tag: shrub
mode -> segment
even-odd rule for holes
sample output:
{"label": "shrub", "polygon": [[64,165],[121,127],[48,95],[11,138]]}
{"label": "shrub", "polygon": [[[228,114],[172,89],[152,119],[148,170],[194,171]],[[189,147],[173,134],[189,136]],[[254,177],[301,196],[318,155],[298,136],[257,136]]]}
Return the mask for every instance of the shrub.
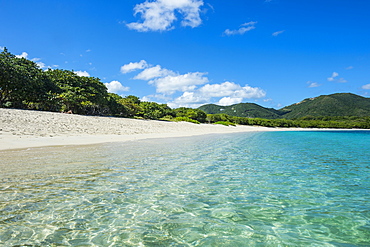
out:
{"label": "shrub", "polygon": [[200,122],[196,120],[190,119],[192,118],[184,117],[177,117],[173,120],[177,122],[183,121],[188,122],[189,122],[197,124],[200,124]]}
{"label": "shrub", "polygon": [[229,125],[233,126],[236,126],[236,124],[228,121],[217,121],[219,122],[215,122],[215,124],[219,124],[227,126],[231,126]]}

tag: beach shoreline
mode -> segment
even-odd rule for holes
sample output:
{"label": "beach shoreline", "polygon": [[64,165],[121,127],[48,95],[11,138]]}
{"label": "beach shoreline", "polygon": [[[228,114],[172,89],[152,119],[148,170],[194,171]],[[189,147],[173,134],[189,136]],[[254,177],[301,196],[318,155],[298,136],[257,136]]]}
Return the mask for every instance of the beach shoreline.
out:
{"label": "beach shoreline", "polygon": [[8,150],[50,146],[83,145],[116,142],[122,142],[156,138],[186,137],[199,135],[237,133],[248,132],[277,131],[282,129],[271,128],[256,126],[227,126],[211,124],[196,124],[185,122],[169,122],[165,121],[133,119],[112,117],[88,116],[50,112],[27,110],[10,109],[0,108],[0,150]]}
{"label": "beach shoreline", "polygon": [[104,143],[133,141],[147,139],[162,138],[186,137],[213,134],[221,134],[251,132],[280,131],[346,131],[349,129],[324,129],[302,128],[273,128],[258,126],[236,125],[238,126],[227,126],[216,124],[197,124],[186,122],[174,122],[154,120],[135,119],[114,117],[94,116],[90,116],[52,112],[28,110],[0,108],[0,151],[9,150],[51,146],[86,145]]}

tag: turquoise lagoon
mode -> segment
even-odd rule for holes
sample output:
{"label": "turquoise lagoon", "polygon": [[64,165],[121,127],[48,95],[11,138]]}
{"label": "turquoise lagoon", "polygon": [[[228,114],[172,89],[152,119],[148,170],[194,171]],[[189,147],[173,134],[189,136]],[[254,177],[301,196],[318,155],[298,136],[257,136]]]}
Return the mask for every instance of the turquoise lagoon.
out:
{"label": "turquoise lagoon", "polygon": [[370,131],[287,131],[201,136],[188,138],[156,139],[132,142],[73,147],[52,147],[0,152],[0,246],[346,246],[370,246]]}

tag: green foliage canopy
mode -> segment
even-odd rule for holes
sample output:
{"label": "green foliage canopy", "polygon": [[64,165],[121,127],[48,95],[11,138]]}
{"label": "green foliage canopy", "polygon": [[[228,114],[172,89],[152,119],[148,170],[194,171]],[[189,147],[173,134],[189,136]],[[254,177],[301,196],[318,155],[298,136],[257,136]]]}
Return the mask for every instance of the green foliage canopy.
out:
{"label": "green foliage canopy", "polygon": [[38,68],[37,64],[24,58],[19,58],[8,52],[6,48],[0,53],[0,107],[9,106],[20,108],[27,107],[27,104],[35,103],[39,103],[47,101],[50,94],[55,88],[47,79],[42,70]]}

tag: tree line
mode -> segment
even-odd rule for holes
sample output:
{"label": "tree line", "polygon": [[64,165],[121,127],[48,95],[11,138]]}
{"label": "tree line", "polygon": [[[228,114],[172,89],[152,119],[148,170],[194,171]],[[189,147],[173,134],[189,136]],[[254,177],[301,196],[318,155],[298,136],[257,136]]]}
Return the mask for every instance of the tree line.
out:
{"label": "tree line", "polygon": [[130,95],[125,97],[112,93],[108,92],[106,87],[99,78],[91,77],[79,76],[72,71],[59,69],[49,69],[45,71],[39,68],[36,63],[25,58],[21,58],[12,54],[5,48],[0,54],[0,107],[7,108],[27,109],[60,112],[70,112],[85,115],[96,115],[151,119],[179,120],[183,121],[202,122],[206,122],[206,114],[201,110],[182,107],[177,109],[172,109],[166,104],[160,104],[153,102],[147,102],[141,101],[138,97]]}
{"label": "tree line", "polygon": [[0,108],[9,108],[26,109],[59,112],[71,112],[84,115],[95,115],[173,121],[187,121],[195,123],[213,123],[227,125],[256,125],[270,127],[291,127],[314,128],[370,128],[370,117],[306,117],[292,120],[282,119],[270,119],[239,117],[230,116],[225,114],[206,114],[203,110],[183,107],[172,109],[166,104],[141,101],[138,97],[130,95],[125,97],[109,92],[99,78],[79,76],[73,71],[58,69],[49,69],[45,71],[39,68],[36,63],[25,58],[21,58],[12,54],[5,48],[0,54]]}
{"label": "tree line", "polygon": [[210,123],[218,123],[226,125],[234,125],[238,124],[243,125],[255,125],[267,127],[275,127],[290,128],[294,127],[299,128],[325,128],[350,129],[354,128],[363,129],[370,129],[370,117],[343,116],[320,116],[316,117],[310,116],[303,117],[290,120],[291,119],[273,119],[251,118],[230,116],[226,114],[207,114],[207,121]]}

